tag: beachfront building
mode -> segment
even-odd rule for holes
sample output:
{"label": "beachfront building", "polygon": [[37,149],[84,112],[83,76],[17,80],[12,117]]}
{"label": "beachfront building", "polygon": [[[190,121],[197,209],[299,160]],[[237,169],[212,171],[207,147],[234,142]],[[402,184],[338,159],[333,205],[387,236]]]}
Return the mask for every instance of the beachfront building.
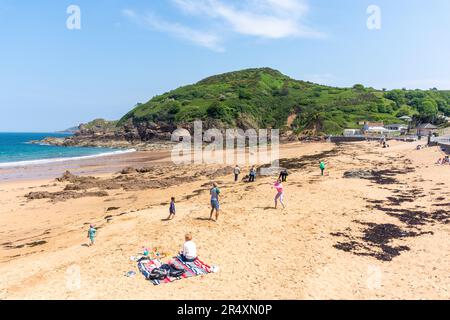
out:
{"label": "beachfront building", "polygon": [[364,130],[365,133],[369,135],[385,135],[389,133],[393,133],[390,130],[385,128],[381,126],[378,126],[374,127],[369,127],[368,129]]}
{"label": "beachfront building", "polygon": [[424,123],[426,124],[422,124],[417,127],[417,135],[420,136],[428,136],[428,135],[436,133],[438,131],[438,127],[430,123]]}
{"label": "beachfront building", "polygon": [[408,116],[404,115],[406,116],[399,117],[400,120],[407,122],[412,122],[412,118]]}
{"label": "beachfront building", "polygon": [[360,129],[344,129],[343,135],[346,137],[357,136],[357,135],[361,135],[362,133]]}
{"label": "beachfront building", "polygon": [[385,128],[384,127],[384,123],[382,122],[365,122],[363,128],[362,127],[362,132],[366,135],[383,135],[389,132],[389,130]]}
{"label": "beachfront building", "polygon": [[365,121],[363,125],[362,131],[365,132],[372,130],[370,129],[379,128],[383,128],[384,126],[384,122],[373,122]]}
{"label": "beachfront building", "polygon": [[408,126],[404,124],[389,124],[391,125],[386,125],[385,128],[392,131],[396,131],[400,133],[401,134],[403,134],[407,133],[408,129]]}

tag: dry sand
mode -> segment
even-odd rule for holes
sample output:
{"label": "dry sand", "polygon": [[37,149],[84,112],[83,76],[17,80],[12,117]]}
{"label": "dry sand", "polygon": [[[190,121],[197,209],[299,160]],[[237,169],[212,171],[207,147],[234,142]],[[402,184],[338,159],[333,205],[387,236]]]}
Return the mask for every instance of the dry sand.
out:
{"label": "dry sand", "polygon": [[[450,298],[450,242],[449,238],[450,184],[450,166],[437,166],[432,163],[441,155],[437,147],[416,151],[414,143],[393,143],[389,149],[382,149],[373,142],[337,145],[323,143],[284,145],[281,151],[282,163],[289,168],[290,176],[285,184],[287,209],[272,209],[274,192],[270,185],[275,177],[261,177],[253,184],[233,182],[232,174],[220,176],[219,166],[174,167],[159,163],[152,179],[159,174],[173,182],[168,186],[145,190],[109,189],[107,197],[86,197],[63,201],[27,200],[26,193],[42,191],[56,192],[63,190],[68,183],[53,180],[4,182],[0,184],[0,299],[446,299]],[[155,287],[138,274],[135,278],[124,277],[124,272],[137,269],[130,257],[140,252],[143,246],[157,247],[159,251],[173,256],[180,248],[186,231],[193,232],[201,260],[219,266],[221,272],[202,277],[187,279]],[[209,215],[209,184],[214,178],[222,188],[222,215],[217,223],[206,220]],[[344,179],[343,173],[353,169],[375,169],[373,179]],[[100,226],[96,247],[86,247],[86,233],[89,222]],[[175,221],[164,221],[168,214],[168,202],[171,196],[177,197],[177,215]],[[327,176],[321,178],[317,162],[323,158],[328,162]],[[150,180],[153,173],[132,175],[140,179]],[[133,165],[137,167],[142,163],[134,160]],[[114,171],[120,166],[115,162]]]}

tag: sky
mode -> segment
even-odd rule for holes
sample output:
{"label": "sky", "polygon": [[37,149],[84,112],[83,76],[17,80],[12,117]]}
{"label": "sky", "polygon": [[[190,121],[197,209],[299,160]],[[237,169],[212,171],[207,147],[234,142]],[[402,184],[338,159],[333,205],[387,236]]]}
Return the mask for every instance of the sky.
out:
{"label": "sky", "polygon": [[[154,96],[187,84],[194,83],[210,75],[254,67],[272,67],[297,80],[307,80],[328,85],[346,87],[359,83],[376,88],[429,88],[450,89],[450,0],[440,0],[192,0],[0,0],[0,132],[49,132],[65,129],[98,118],[113,120],[120,118],[139,102],[146,102]],[[70,10],[74,4],[80,13]]]}

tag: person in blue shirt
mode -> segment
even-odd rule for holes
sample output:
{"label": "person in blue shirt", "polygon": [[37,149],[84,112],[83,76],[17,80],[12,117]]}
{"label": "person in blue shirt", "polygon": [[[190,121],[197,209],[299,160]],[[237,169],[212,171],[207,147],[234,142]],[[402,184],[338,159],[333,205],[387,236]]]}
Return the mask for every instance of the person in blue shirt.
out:
{"label": "person in blue shirt", "polygon": [[220,209],[219,197],[220,191],[217,184],[215,183],[213,183],[213,187],[210,191],[211,199],[211,207],[210,220],[214,220],[212,219],[214,211],[216,212],[216,221],[218,220]]}
{"label": "person in blue shirt", "polygon": [[90,246],[93,246],[95,243],[95,239],[97,231],[95,227],[93,226],[95,225],[90,225],[90,227],[88,231],[88,237],[90,240]]}
{"label": "person in blue shirt", "polygon": [[173,196],[171,199],[169,210],[169,216],[167,220],[173,220],[176,214],[175,202],[175,198]]}

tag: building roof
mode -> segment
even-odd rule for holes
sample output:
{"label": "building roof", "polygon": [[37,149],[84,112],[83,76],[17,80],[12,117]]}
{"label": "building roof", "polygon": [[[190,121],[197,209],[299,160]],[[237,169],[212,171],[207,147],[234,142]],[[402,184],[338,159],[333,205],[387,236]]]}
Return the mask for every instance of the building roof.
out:
{"label": "building roof", "polygon": [[419,129],[438,129],[438,127],[430,123],[425,123],[427,124],[422,124],[417,127]]}
{"label": "building roof", "polygon": [[375,131],[380,132],[380,131],[384,132],[385,131],[389,131],[389,130],[383,127],[382,127],[376,126],[378,127],[369,127],[368,131]]}
{"label": "building roof", "polygon": [[403,124],[388,124],[390,125],[386,125],[386,127],[408,127],[407,125]]}

